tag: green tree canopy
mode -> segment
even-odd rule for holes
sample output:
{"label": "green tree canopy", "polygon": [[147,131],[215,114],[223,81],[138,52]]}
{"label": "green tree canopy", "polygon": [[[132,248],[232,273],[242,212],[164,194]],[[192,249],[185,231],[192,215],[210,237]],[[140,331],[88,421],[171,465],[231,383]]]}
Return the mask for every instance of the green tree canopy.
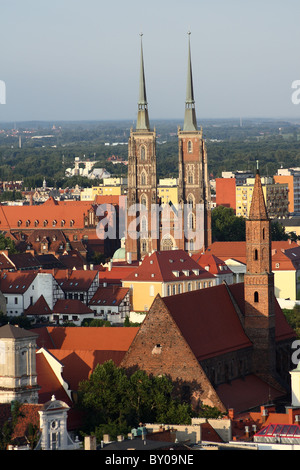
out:
{"label": "green tree canopy", "polygon": [[223,206],[219,206],[212,210],[212,235],[213,241],[245,241],[245,219],[242,217],[237,217],[233,209]]}
{"label": "green tree canopy", "polygon": [[89,379],[80,383],[78,395],[78,407],[84,411],[87,419],[85,432],[94,432],[98,439],[102,439],[104,433],[108,433],[114,437],[121,433],[129,432],[133,427],[137,427],[142,422],[170,422],[174,424],[189,424],[193,415],[192,409],[189,403],[182,403],[173,397],[173,383],[167,376],[150,376],[140,369],[128,375],[123,368],[118,368],[111,360],[101,365],[97,365]]}

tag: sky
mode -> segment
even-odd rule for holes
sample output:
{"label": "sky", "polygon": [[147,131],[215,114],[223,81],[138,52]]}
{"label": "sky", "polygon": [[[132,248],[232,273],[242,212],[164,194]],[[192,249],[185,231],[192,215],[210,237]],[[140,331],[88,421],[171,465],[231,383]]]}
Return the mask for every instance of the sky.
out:
{"label": "sky", "polygon": [[142,33],[147,96],[150,120],[165,119],[183,120],[186,88],[188,44],[188,31],[190,31],[191,51],[197,119],[242,118],[300,118],[300,106],[292,102],[292,83],[300,78],[300,0],[154,0],[150,1],[138,0],[50,0],[0,0],[0,122],[12,122],[28,120],[135,120],[137,114],[140,56],[140,33]]}

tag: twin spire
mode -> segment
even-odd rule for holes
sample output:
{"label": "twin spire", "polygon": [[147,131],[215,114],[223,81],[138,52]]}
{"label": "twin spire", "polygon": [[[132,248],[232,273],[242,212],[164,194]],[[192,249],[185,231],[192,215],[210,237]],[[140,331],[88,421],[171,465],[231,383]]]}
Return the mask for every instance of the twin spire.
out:
{"label": "twin spire", "polygon": [[[195,104],[193,86],[190,43],[190,33],[189,31],[188,58],[188,62],[187,85],[186,94],[185,113],[183,131],[197,131],[197,124],[195,108]],[[138,113],[136,126],[136,130],[150,130],[150,126],[148,112],[148,106],[146,94],[145,76],[144,69],[143,51],[142,38],[143,34],[140,34],[141,38],[141,47],[140,70],[139,96],[138,107]]]}
{"label": "twin spire", "polygon": [[136,130],[150,130],[149,118],[148,113],[148,106],[146,94],[145,77],[144,69],[143,52],[142,37],[141,33],[141,48],[140,71],[140,85],[139,92],[138,111],[138,115],[137,119]]}

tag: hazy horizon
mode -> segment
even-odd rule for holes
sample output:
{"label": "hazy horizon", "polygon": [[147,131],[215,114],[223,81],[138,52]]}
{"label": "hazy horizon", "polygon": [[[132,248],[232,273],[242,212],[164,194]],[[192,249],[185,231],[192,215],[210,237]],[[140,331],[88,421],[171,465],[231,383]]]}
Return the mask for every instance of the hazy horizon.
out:
{"label": "hazy horizon", "polygon": [[6,85],[6,104],[0,104],[0,122],[51,121],[136,121],[140,56],[140,31],[143,37],[146,84],[150,121],[175,120],[183,122],[187,68],[188,31],[191,31],[191,47],[194,87],[198,125],[204,120],[221,119],[279,119],[287,120],[300,118],[300,106],[292,103],[292,83],[300,78],[300,32],[299,23],[300,1],[288,0],[284,3],[279,0],[254,0],[248,3],[237,0],[213,0],[207,1],[187,0],[183,3],[176,0],[153,1],[149,4],[140,0],[116,1],[109,4],[96,0],[56,0],[46,3],[35,0],[1,0],[1,23],[0,80]]}

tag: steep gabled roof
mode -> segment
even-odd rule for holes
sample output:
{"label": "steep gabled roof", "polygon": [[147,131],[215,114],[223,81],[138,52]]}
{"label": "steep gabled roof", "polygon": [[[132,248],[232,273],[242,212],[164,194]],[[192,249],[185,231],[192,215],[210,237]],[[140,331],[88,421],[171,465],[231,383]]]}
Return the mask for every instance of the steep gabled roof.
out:
{"label": "steep gabled roof", "polygon": [[93,312],[89,307],[79,300],[73,299],[58,299],[55,304],[53,308],[53,314],[70,314],[79,315],[88,314],[92,314]]}
{"label": "steep gabled roof", "polygon": [[[243,348],[252,347],[252,343],[246,335],[232,301],[225,285],[222,284],[218,286],[162,298],[165,304],[187,342],[191,348],[196,358],[200,361],[208,358],[238,350]],[[244,286],[240,285],[240,290]]]}
{"label": "steep gabled roof", "polygon": [[36,316],[48,315],[52,313],[51,309],[50,308],[43,295],[41,295],[35,303],[31,305],[25,310],[24,314],[27,315],[38,315]]}
{"label": "steep gabled roof", "polygon": [[129,288],[125,288],[116,286],[110,287],[99,287],[92,298],[89,303],[90,306],[118,306],[123,301],[125,297],[129,292]]}

